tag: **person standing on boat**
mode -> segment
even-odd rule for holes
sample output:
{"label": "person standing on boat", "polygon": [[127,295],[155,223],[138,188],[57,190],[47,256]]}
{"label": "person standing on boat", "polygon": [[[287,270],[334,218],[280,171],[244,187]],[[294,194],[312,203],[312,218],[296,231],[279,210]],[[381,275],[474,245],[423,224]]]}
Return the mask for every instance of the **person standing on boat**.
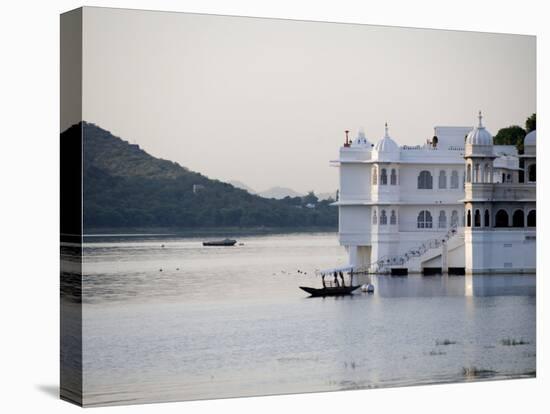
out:
{"label": "person standing on boat", "polygon": [[326,288],[325,278],[325,274],[322,274],[322,282],[323,288]]}
{"label": "person standing on boat", "polygon": [[339,287],[338,276],[337,272],[335,270],[334,275],[334,283],[335,287]]}
{"label": "person standing on boat", "polygon": [[345,287],[345,283],[344,278],[342,271],[340,271],[339,274],[340,277],[342,282],[341,285],[343,287]]}

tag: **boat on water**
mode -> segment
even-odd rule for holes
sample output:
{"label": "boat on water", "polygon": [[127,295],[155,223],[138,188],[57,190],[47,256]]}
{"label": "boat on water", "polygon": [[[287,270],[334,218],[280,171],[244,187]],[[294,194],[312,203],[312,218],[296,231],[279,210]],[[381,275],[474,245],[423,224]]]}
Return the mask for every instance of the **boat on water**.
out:
{"label": "boat on water", "polygon": [[300,286],[300,289],[308,293],[314,297],[338,296],[347,295],[351,295],[353,291],[354,291],[361,286],[357,285],[355,286],[335,286],[319,288],[306,287]]}
{"label": "boat on water", "polygon": [[[360,285],[353,285],[353,268],[349,267],[344,268],[329,269],[318,272],[322,277],[322,288],[318,288],[299,286],[299,288],[308,293],[314,297],[339,296],[350,295],[357,289],[360,288]],[[349,283],[346,285],[343,272],[348,271],[349,279]],[[333,280],[327,283],[324,278],[327,276],[333,276]]]}
{"label": "boat on water", "polygon": [[231,239],[226,238],[226,239],[221,240],[207,241],[203,242],[203,246],[234,246],[237,242],[237,240]]}

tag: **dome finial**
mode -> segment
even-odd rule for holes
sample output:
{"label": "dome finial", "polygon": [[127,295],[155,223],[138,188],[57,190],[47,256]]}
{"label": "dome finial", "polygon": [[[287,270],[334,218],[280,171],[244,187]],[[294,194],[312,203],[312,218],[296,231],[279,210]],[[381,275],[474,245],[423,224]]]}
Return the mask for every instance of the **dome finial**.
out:
{"label": "dome finial", "polygon": [[481,127],[479,128],[483,127],[482,122],[482,114],[481,110],[479,110],[478,115],[479,122],[478,127]]}
{"label": "dome finial", "polygon": [[389,123],[385,122],[385,137],[388,137],[389,136],[388,131],[388,124]]}

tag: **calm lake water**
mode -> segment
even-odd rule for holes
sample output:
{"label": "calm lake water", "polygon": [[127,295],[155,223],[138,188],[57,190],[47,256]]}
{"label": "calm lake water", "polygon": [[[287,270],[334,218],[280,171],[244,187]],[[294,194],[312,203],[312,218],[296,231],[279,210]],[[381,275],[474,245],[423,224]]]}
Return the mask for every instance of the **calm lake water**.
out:
{"label": "calm lake water", "polygon": [[309,298],[298,286],[320,286],[320,281],[314,275],[315,269],[346,264],[346,255],[334,234],[293,234],[239,237],[240,247],[203,247],[199,238],[147,237],[87,238],[84,250],[83,323],[84,405],[102,405],[339,390],[534,376],[536,367],[535,277],[524,275],[371,277],[376,289],[374,294],[357,293],[350,297],[330,298]]}

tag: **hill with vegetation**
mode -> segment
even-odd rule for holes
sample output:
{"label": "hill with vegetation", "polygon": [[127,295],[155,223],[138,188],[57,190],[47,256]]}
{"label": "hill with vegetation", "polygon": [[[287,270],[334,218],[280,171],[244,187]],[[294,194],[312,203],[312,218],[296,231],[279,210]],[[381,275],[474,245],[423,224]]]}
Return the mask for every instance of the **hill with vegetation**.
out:
{"label": "hill with vegetation", "polygon": [[83,220],[85,229],[116,228],[193,228],[240,227],[299,228],[318,227],[337,228],[337,208],[329,206],[332,200],[319,201],[313,193],[303,197],[287,197],[281,200],[267,199],[220,181],[211,179],[171,161],[156,158],[143,151],[138,145],[132,144],[91,123],[81,123],[68,129],[61,136],[73,136],[82,132],[83,142]]}

